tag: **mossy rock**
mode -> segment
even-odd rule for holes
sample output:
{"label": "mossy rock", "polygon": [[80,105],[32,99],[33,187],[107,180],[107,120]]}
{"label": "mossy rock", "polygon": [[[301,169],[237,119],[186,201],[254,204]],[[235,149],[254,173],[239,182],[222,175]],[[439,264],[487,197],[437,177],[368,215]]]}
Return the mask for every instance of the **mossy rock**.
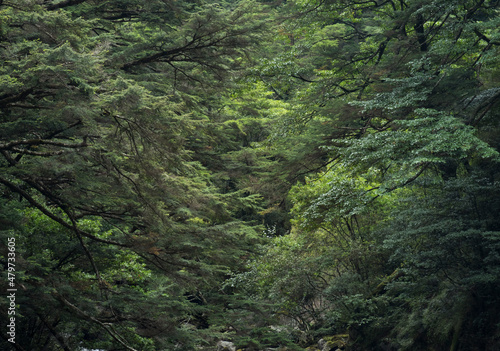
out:
{"label": "mossy rock", "polygon": [[339,334],[335,335],[322,337],[325,342],[326,346],[327,346],[331,349],[338,349],[336,348],[342,349],[346,346],[349,335],[347,334]]}

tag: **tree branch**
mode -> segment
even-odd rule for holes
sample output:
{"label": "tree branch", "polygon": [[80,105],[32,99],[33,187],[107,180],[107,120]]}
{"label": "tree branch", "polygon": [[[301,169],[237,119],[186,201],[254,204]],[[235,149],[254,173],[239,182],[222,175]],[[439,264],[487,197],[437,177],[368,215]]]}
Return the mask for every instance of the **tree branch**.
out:
{"label": "tree branch", "polygon": [[[74,230],[74,226],[68,223],[63,219],[54,214],[50,211],[44,206],[34,199],[32,196],[15,184],[3,178],[0,178],[0,183],[3,184],[16,193],[17,193],[27,200],[30,204],[39,210],[48,217],[70,230]],[[86,237],[98,242],[109,244],[121,247],[128,247],[127,245],[114,241],[110,240],[102,239],[95,236],[82,230],[78,229],[79,233]]]}
{"label": "tree branch", "polygon": [[128,345],[124,339],[114,331],[111,323],[105,323],[94,317],[86,313],[76,306],[70,302],[61,295],[56,292],[52,294],[61,302],[71,310],[81,317],[82,317],[99,325],[115,340],[128,350],[133,351],[137,351],[137,350]]}
{"label": "tree branch", "polygon": [[31,146],[40,145],[44,145],[57,146],[65,148],[78,148],[88,146],[86,141],[87,137],[84,137],[83,143],[75,144],[69,144],[50,140],[42,139],[18,140],[14,141],[4,144],[0,144],[0,150],[10,150],[14,147],[20,145],[27,145]]}
{"label": "tree branch", "polygon": [[67,0],[55,4],[51,4],[46,7],[50,11],[59,9],[71,6],[77,5],[81,3],[88,1],[86,0]]}

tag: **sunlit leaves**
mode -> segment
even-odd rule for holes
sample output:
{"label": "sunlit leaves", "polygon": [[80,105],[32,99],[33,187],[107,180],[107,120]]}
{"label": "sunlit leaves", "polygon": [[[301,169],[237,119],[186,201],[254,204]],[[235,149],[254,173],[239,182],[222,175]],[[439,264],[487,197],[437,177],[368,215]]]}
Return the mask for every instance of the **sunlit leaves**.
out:
{"label": "sunlit leaves", "polygon": [[[491,305],[497,301],[489,291],[497,282],[491,273],[497,254],[495,215],[485,208],[496,206],[495,195],[498,163],[496,110],[498,106],[497,41],[498,3],[471,1],[439,2],[431,0],[402,2],[308,1],[293,2],[302,15],[284,25],[290,38],[276,59],[266,61],[267,75],[261,79],[291,106],[280,131],[284,139],[274,142],[277,147],[286,140],[298,146],[286,154],[309,163],[289,194],[293,215],[291,237],[308,248],[299,254],[303,264],[329,275],[323,282],[327,288],[314,291],[317,298],[328,297],[333,304],[353,307],[342,311],[337,306],[330,321],[335,326],[348,324],[367,339],[360,342],[367,350],[382,347],[380,339],[394,337],[392,347],[412,350],[436,344],[457,349],[458,341],[471,345],[467,337],[462,337],[462,324],[470,326],[481,319],[498,321],[486,309],[469,319],[467,305],[478,296],[467,292],[468,286],[482,290]],[[451,295],[456,296],[449,314],[432,310]],[[482,334],[491,341],[492,328],[487,335],[474,328],[476,342]],[[314,168],[318,151],[322,151],[323,166]],[[323,262],[321,268],[305,258],[308,254]],[[423,325],[426,335],[417,339],[417,329]],[[283,248],[276,253],[288,258],[289,252]],[[282,286],[277,276],[268,284]],[[484,178],[474,176],[484,167]],[[290,310],[299,311],[301,306],[293,305]],[[408,303],[412,312],[404,311]]]}

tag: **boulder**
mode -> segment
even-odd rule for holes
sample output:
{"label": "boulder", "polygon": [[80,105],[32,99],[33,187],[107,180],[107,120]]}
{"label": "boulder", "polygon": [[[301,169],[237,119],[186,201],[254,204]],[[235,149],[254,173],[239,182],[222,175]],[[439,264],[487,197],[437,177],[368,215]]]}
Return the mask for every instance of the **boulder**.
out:
{"label": "boulder", "polygon": [[328,342],[323,339],[320,339],[318,342],[318,346],[321,351],[330,351],[331,349],[331,348],[328,344]]}
{"label": "boulder", "polygon": [[346,346],[349,335],[347,334],[339,334],[331,336],[326,336],[319,340],[318,342],[318,346],[321,351],[335,351],[344,349]]}
{"label": "boulder", "polygon": [[233,343],[229,341],[222,341],[222,340],[217,343],[217,351],[236,351],[236,347],[235,347],[234,343]]}

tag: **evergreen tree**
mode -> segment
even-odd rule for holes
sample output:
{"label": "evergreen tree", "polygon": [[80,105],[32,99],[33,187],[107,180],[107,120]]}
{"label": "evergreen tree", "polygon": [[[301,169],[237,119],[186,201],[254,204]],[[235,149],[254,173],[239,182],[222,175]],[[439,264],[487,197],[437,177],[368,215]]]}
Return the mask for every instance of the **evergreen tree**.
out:
{"label": "evergreen tree", "polygon": [[4,342],[20,350],[96,348],[116,348],[132,350],[191,349],[217,334],[217,324],[205,332],[210,313],[220,309],[205,298],[218,291],[231,266],[235,270],[257,237],[254,227],[237,219],[225,196],[221,195],[206,164],[201,164],[198,150],[210,146],[210,110],[214,95],[227,89],[230,77],[238,74],[263,31],[263,15],[256,3],[225,4],[186,2],[181,3],[124,1],[48,1],[28,0],[21,3],[6,2],[0,3],[1,35],[0,149],[1,153],[2,263],[7,266],[7,238],[14,237],[16,241],[17,332],[15,344]]}
{"label": "evergreen tree", "polygon": [[278,302],[282,312],[300,320],[302,328],[317,336],[349,331],[353,349],[375,350],[390,347],[409,350],[428,349],[494,350],[499,346],[495,338],[497,321],[489,311],[499,300],[490,293],[499,282],[495,276],[498,233],[496,221],[498,150],[498,38],[499,5],[497,1],[455,1],[445,2],[425,1],[358,2],[354,1],[299,1],[286,4],[290,18],[284,18],[281,51],[273,58],[262,63],[260,79],[280,98],[289,103],[291,112],[282,124],[283,138],[275,148],[289,147],[283,167],[295,166],[298,183],[290,193],[294,226],[290,238],[279,238],[264,257],[256,258],[255,269],[246,279],[251,289],[266,299]]}

